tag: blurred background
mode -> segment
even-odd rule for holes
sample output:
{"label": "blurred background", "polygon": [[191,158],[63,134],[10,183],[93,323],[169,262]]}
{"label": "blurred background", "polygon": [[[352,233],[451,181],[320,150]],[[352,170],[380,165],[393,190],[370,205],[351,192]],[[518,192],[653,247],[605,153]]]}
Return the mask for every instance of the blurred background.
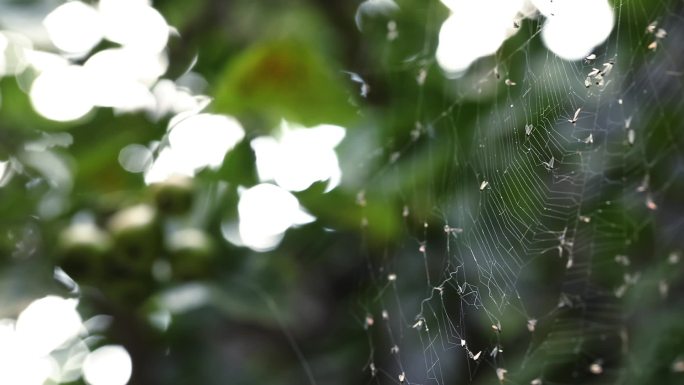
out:
{"label": "blurred background", "polygon": [[684,204],[682,2],[673,0],[558,1],[250,0],[0,0],[0,384],[449,384],[684,383],[684,340],[681,263]]}

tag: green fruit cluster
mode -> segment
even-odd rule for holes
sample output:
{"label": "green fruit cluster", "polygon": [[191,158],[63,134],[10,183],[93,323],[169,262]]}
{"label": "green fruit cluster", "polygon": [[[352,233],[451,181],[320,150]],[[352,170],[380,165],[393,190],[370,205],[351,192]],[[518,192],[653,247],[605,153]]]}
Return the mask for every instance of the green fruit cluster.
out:
{"label": "green fruit cluster", "polygon": [[209,274],[215,252],[214,242],[204,230],[197,228],[182,228],[172,230],[171,222],[176,223],[191,212],[194,198],[193,179],[174,176],[165,182],[150,185],[150,197],[146,202],[123,206],[95,221],[71,224],[62,230],[57,241],[57,264],[79,282],[110,289],[111,293],[105,293],[117,299],[128,301],[143,301],[151,292],[156,281],[162,280],[157,274],[153,274],[153,265],[160,262],[171,267],[170,277],[162,278],[182,281],[200,279]]}

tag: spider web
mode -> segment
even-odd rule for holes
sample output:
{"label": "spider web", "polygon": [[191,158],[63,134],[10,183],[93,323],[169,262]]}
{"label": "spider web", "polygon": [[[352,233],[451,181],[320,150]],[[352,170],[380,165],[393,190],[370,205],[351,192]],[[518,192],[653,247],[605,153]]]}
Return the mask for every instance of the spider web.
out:
{"label": "spider web", "polygon": [[[389,81],[414,85],[415,121],[406,121],[406,114],[396,111],[387,118],[393,138],[378,151],[382,158],[370,184],[361,191],[359,203],[368,210],[386,195],[401,195],[404,243],[388,243],[379,247],[369,240],[360,246],[367,259],[371,287],[358,313],[369,340],[368,383],[452,384],[468,382],[538,384],[589,383],[629,383],[635,380],[633,335],[639,333],[632,322],[640,306],[630,293],[642,291],[658,293],[665,299],[669,287],[679,283],[663,270],[676,269],[683,222],[682,209],[682,74],[684,58],[675,42],[684,35],[681,2],[614,1],[616,25],[609,39],[594,50],[595,59],[573,62],[563,61],[540,45],[541,19],[525,21],[516,37],[507,41],[494,57],[477,61],[458,81],[444,78],[432,57],[439,23],[438,1],[426,6],[425,40],[422,52],[394,67],[383,68]],[[658,40],[646,28],[655,21],[668,35]],[[429,81],[442,82],[441,106],[433,106],[435,89]],[[376,223],[363,221],[369,238]]]}

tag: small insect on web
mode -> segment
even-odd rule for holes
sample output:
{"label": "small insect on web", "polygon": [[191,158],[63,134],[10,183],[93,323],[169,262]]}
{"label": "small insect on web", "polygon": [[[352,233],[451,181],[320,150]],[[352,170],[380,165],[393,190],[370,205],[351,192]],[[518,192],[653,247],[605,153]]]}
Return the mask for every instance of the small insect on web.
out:
{"label": "small insect on web", "polygon": [[496,370],[496,374],[498,379],[502,384],[504,382],[506,373],[509,372],[505,369],[501,368],[497,368]]}
{"label": "small insect on web", "polygon": [[344,73],[350,76],[350,79],[354,82],[359,84],[360,86],[360,96],[364,98],[367,98],[370,91],[370,87],[368,83],[358,74],[353,72],[345,71],[341,71]]}
{"label": "small insect on web", "polygon": [[577,122],[579,117],[580,111],[581,113],[581,108],[578,108],[575,112],[572,118],[567,120],[569,121],[568,122],[572,123],[574,126]]}
{"label": "small insect on web", "polygon": [[602,373],[603,373],[603,369],[602,362],[601,360],[597,360],[590,365],[589,370],[592,374],[598,375]]}
{"label": "small insect on web", "polygon": [[647,28],[647,33],[654,35],[654,39],[647,47],[647,49],[654,51],[658,48],[659,42],[663,40],[667,36],[667,32],[664,28],[659,28],[656,30],[657,25],[657,21],[653,21]]}
{"label": "small insect on web", "polygon": [[528,137],[532,132],[533,128],[534,128],[532,124],[526,124],[525,127],[525,133]]}
{"label": "small insect on web", "polygon": [[470,355],[473,361],[477,361],[480,358],[482,351],[479,351],[475,354],[470,353]]}

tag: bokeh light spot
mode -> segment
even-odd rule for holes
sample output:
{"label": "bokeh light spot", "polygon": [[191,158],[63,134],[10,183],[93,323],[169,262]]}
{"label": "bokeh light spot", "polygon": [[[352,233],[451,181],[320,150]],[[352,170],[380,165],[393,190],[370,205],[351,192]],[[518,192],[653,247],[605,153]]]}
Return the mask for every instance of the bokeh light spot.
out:
{"label": "bokeh light spot", "polygon": [[159,53],[165,48],[168,40],[170,29],[163,16],[146,1],[134,0],[100,0],[99,7],[102,16],[106,38],[128,48],[148,52]]}
{"label": "bokeh light spot", "polygon": [[139,173],[144,171],[149,167],[152,162],[152,152],[146,147],[139,144],[130,144],[123,148],[119,153],[118,160],[123,169],[132,173]]}
{"label": "bokeh light spot", "polygon": [[456,0],[442,1],[453,13],[443,24],[439,34],[439,42],[436,53],[437,62],[447,75],[455,77],[462,75],[475,60],[493,54],[511,34],[511,27],[515,18],[522,12],[528,12],[522,0],[488,0],[478,1]]}
{"label": "bokeh light spot", "polygon": [[329,180],[328,191],[339,184],[342,174],[335,149],[345,136],[345,129],[339,126],[331,125],[321,125],[310,128],[306,128],[282,122],[278,139],[266,136],[256,138],[250,143],[257,157],[257,167],[259,175],[261,181],[275,181],[279,186],[291,191],[301,191],[306,189],[316,182]]}
{"label": "bokeh light spot", "polygon": [[273,184],[263,183],[241,192],[238,205],[239,221],[239,232],[242,242],[247,246],[258,251],[267,251],[277,246],[286,230],[294,225],[309,223],[315,219],[301,209],[297,198],[288,191]]}
{"label": "bokeh light spot", "polygon": [[31,303],[19,316],[16,323],[16,332],[19,338],[23,341],[24,349],[31,351],[37,356],[44,356],[60,346],[70,339],[76,337],[82,329],[81,315],[75,310],[78,303],[75,299],[66,299],[55,296],[48,296]]}
{"label": "bokeh light spot", "polygon": [[79,1],[72,1],[61,5],[54,10],[45,18],[43,23],[53,44],[59,49],[65,52],[79,54],[88,52],[99,43],[103,36],[99,14],[96,9],[91,6]]}
{"label": "bokeh light spot", "polygon": [[76,120],[83,117],[94,108],[87,75],[81,66],[72,66],[63,66],[50,68],[40,74],[34,81],[30,90],[30,99],[35,110],[44,117],[51,120],[64,122]]}
{"label": "bokeh light spot", "polygon": [[89,385],[124,385],[128,383],[132,373],[132,363],[130,355],[123,346],[115,345],[108,345],[99,348],[88,355],[83,365],[83,374],[84,378]]}
{"label": "bokeh light spot", "polygon": [[593,49],[608,38],[614,26],[614,13],[608,1],[582,0],[564,1],[560,0],[554,3],[555,6],[553,16],[549,16],[545,22],[542,31],[542,39],[547,48],[563,59],[571,61],[584,59]]}
{"label": "bokeh light spot", "polygon": [[240,123],[232,117],[223,115],[204,113],[193,115],[181,120],[171,128],[168,138],[169,146],[163,149],[154,163],[145,176],[146,183],[160,182],[175,174],[193,176],[195,172],[206,167],[216,168],[221,165],[226,154],[239,142],[243,139],[245,133]]}

